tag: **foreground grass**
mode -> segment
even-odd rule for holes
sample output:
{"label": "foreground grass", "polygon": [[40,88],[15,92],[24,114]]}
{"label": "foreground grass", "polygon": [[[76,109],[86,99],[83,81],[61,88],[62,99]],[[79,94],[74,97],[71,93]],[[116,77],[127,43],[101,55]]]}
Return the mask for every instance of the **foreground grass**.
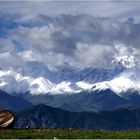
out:
{"label": "foreground grass", "polygon": [[61,139],[61,138],[66,139],[94,139],[92,138],[98,139],[102,138],[109,139],[140,139],[140,130],[136,130],[122,131],[114,131],[96,130],[77,130],[71,129],[73,130],[67,129],[15,129],[11,130],[0,130],[0,139],[35,139],[52,139],[56,138]]}

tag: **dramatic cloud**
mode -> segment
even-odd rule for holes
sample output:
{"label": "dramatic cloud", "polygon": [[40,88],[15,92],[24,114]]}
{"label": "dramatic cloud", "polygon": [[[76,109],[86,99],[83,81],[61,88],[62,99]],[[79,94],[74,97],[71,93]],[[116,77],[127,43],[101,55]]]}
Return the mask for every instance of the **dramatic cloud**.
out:
{"label": "dramatic cloud", "polygon": [[16,16],[12,18],[6,17],[9,22],[8,26],[2,25],[1,29],[3,33],[0,38],[0,61],[1,67],[6,69],[10,68],[17,69],[19,66],[22,69],[28,65],[30,68],[30,62],[37,62],[50,69],[50,70],[54,70],[61,66],[67,64],[73,67],[83,68],[90,67],[95,67],[112,68],[117,64],[115,63],[120,63],[126,67],[140,66],[139,60],[140,58],[140,38],[140,24],[135,22],[135,21],[132,17],[125,21],[119,21],[114,19],[108,18],[104,18],[96,17],[85,14],[80,14],[76,15],[60,15],[55,17],[42,15],[31,16]]}

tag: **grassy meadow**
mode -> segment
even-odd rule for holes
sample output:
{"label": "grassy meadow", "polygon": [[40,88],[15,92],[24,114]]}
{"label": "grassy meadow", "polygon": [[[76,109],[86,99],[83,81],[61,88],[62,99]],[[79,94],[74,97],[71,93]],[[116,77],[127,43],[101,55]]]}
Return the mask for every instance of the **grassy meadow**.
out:
{"label": "grassy meadow", "polygon": [[52,139],[56,138],[61,139],[140,139],[140,130],[136,130],[120,131],[115,131],[97,130],[87,130],[69,129],[14,129],[10,130],[0,130],[0,139]]}

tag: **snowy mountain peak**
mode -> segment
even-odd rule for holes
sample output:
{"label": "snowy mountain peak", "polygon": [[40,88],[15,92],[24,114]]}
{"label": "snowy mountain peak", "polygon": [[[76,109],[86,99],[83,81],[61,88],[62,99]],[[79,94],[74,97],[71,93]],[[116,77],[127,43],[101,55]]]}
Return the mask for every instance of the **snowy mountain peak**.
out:
{"label": "snowy mountain peak", "polygon": [[52,94],[57,94],[70,93],[77,93],[81,91],[81,87],[80,89],[76,84],[66,81],[65,81],[58,83],[52,90]]}
{"label": "snowy mountain peak", "polygon": [[55,85],[48,80],[42,77],[38,77],[40,78],[37,78],[31,82],[31,83],[29,87],[31,95],[32,94],[41,94],[50,92]]}
{"label": "snowy mountain peak", "polygon": [[94,84],[93,88],[94,86],[93,90],[101,90],[110,89],[114,92],[120,96],[124,96],[121,94],[124,93],[130,90],[136,91],[140,92],[140,77],[139,70],[134,68],[130,69],[128,69],[112,79],[113,80],[107,81],[106,81]]}
{"label": "snowy mountain peak", "polygon": [[93,86],[93,84],[89,84],[89,83],[82,81],[80,81],[75,84],[80,88],[84,90],[89,89],[91,89]]}

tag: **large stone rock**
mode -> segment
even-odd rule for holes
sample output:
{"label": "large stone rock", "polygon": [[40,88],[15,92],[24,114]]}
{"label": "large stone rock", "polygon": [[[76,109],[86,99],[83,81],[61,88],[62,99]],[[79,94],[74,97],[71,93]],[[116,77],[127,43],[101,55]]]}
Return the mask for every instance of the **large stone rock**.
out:
{"label": "large stone rock", "polygon": [[9,128],[13,128],[14,123],[15,119],[15,117],[14,113],[9,110],[0,110],[0,129]]}

